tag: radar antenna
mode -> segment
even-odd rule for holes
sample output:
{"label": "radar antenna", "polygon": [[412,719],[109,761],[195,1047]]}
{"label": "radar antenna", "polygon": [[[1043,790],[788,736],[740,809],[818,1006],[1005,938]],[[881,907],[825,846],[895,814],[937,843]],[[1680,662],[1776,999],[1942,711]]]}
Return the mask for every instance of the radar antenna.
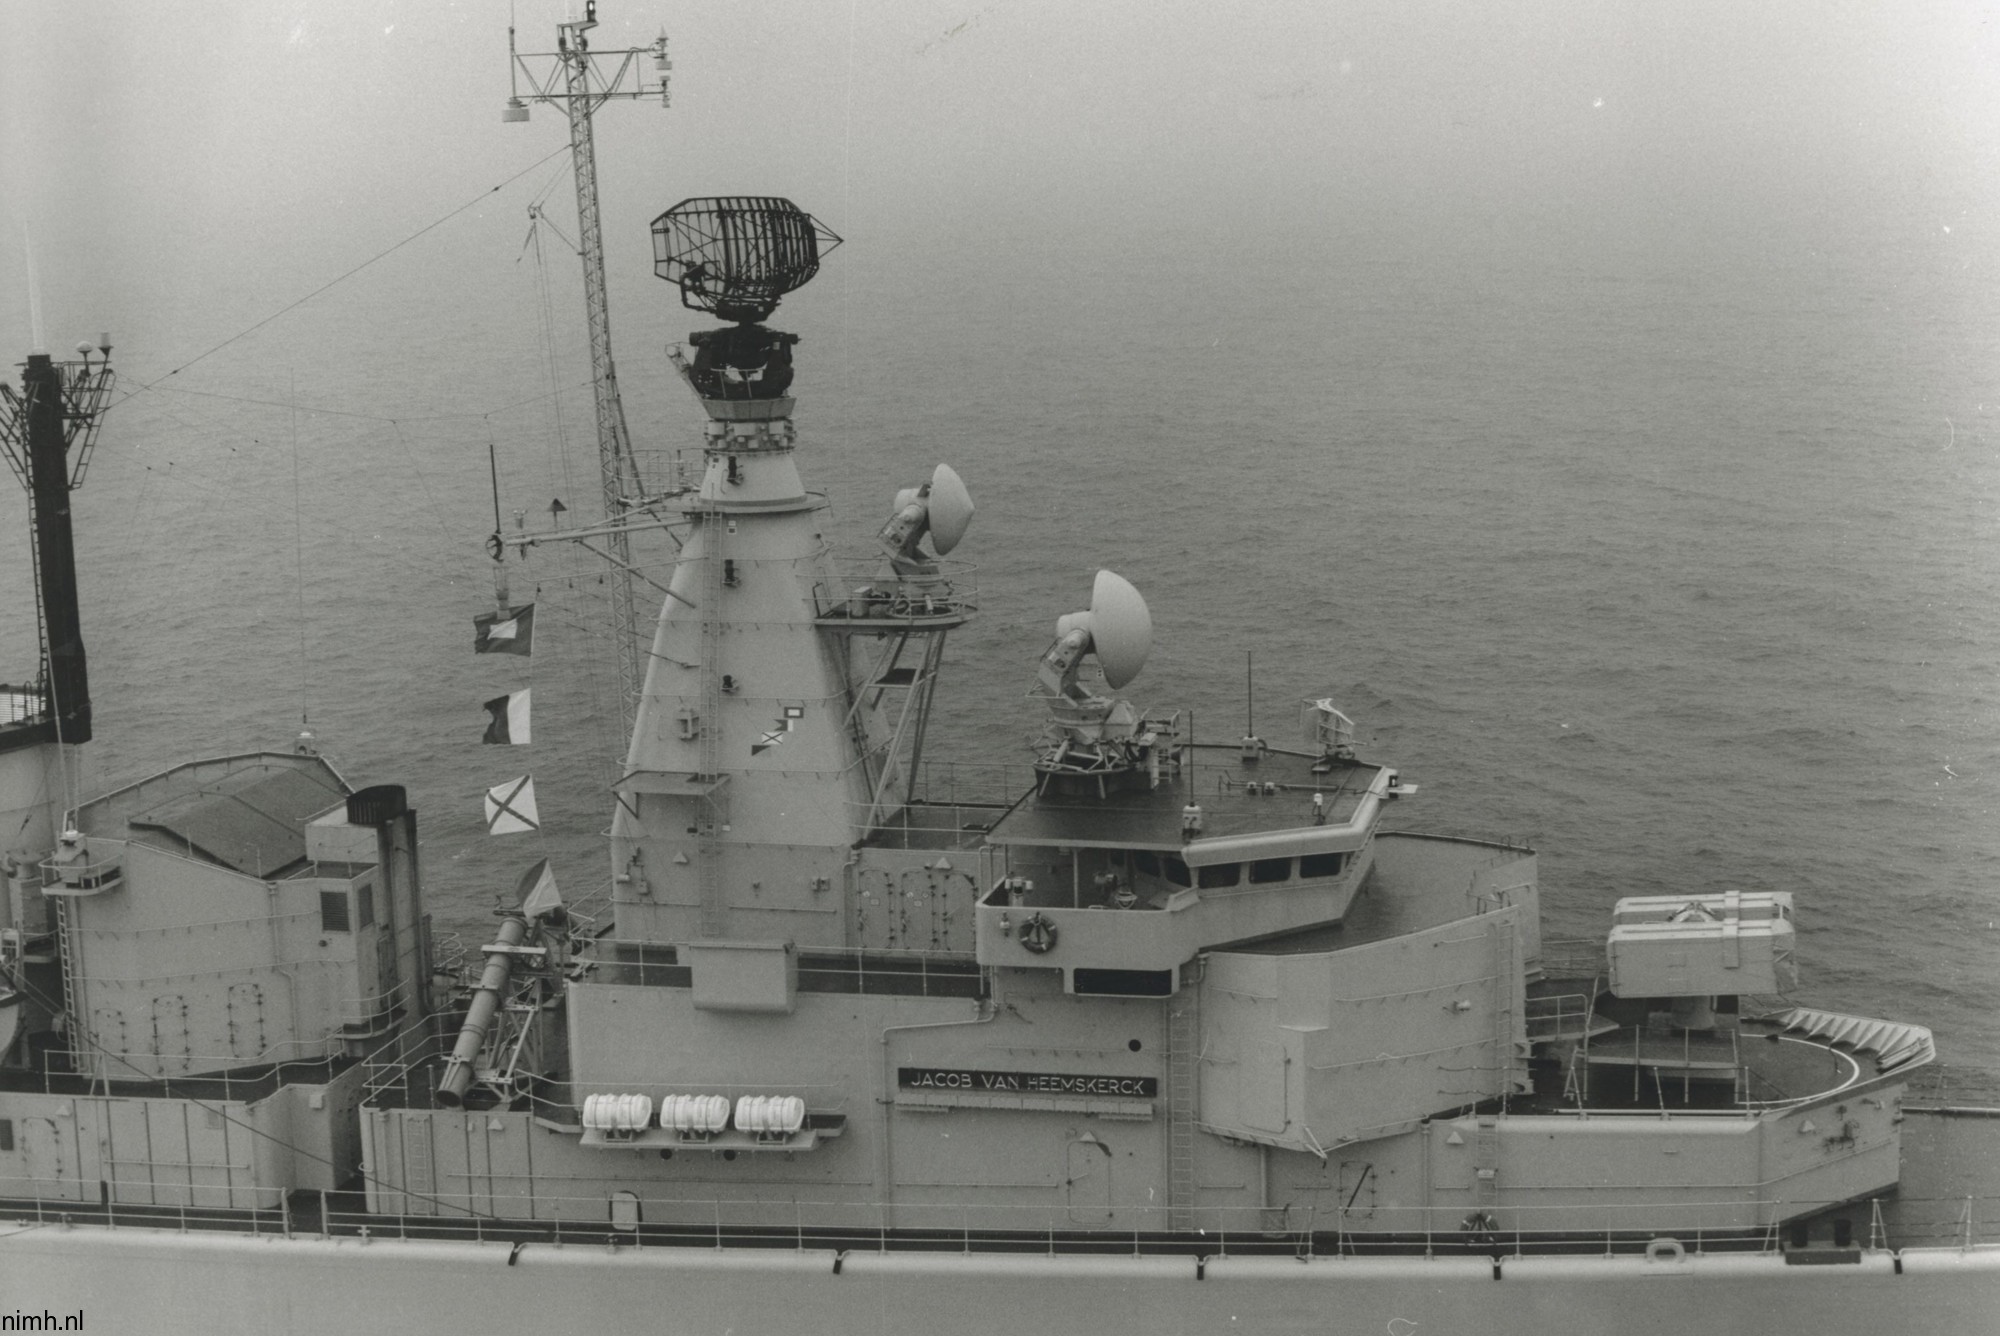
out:
{"label": "radar antenna", "polygon": [[821,255],[839,245],[842,238],[785,198],[732,196],[685,199],[652,222],[656,275],[678,285],[683,305],[733,322],[734,328],[698,331],[689,336],[697,354],[683,373],[702,399],[783,399],[791,383],[793,335],[763,326],[784,295],[803,286],[817,274]]}
{"label": "radar antenna", "polygon": [[1127,580],[1106,569],[1095,576],[1090,609],[1058,618],[1055,641],[1044,654],[1038,669],[1039,694],[1051,712],[1037,757],[1038,786],[1046,792],[1052,782],[1073,787],[1073,776],[1094,785],[1102,797],[1113,779],[1122,785],[1128,775],[1144,775],[1151,786],[1158,784],[1162,763],[1177,764],[1177,723],[1171,719],[1145,719],[1128,700],[1100,695],[1079,680],[1085,656],[1094,655],[1111,690],[1122,689],[1139,675],[1151,647],[1151,618],[1144,599]]}
{"label": "radar antenna", "polygon": [[896,511],[878,534],[878,542],[899,580],[934,581],[938,575],[938,562],[923,552],[918,544],[926,533],[930,535],[938,557],[947,556],[964,536],[975,510],[967,489],[956,471],[940,462],[929,483],[897,493]]}
{"label": "radar antenna", "polygon": [[842,243],[839,236],[785,198],[745,196],[687,199],[659,216],[653,224],[656,275],[679,285],[684,306],[738,322],[758,322],[770,317],[783,295],[802,287],[818,273],[820,257]]}
{"label": "radar antenna", "polygon": [[1301,709],[1302,724],[1307,743],[1315,749],[1317,756],[1313,769],[1316,774],[1330,771],[1336,763],[1353,761],[1356,754],[1354,744],[1355,725],[1352,719],[1337,708],[1331,697],[1304,699]]}

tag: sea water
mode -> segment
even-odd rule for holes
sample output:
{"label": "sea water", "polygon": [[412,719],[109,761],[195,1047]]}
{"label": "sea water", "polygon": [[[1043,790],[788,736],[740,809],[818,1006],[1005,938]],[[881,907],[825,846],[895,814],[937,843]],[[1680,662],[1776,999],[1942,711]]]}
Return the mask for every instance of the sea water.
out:
{"label": "sea water", "polygon": [[[1772,889],[1797,897],[1801,1002],[1931,1024],[1949,1061],[2000,1068],[1992,992],[2000,963],[2000,792],[1994,339],[2000,299],[1992,265],[1910,223],[1876,217],[1711,252],[1653,244],[1384,236],[1070,235],[1060,248],[1007,229],[962,248],[938,237],[851,241],[773,322],[799,332],[799,467],[829,498],[828,539],[864,558],[896,492],[949,461],[980,508],[958,556],[977,564],[980,617],[951,640],[928,755],[1020,764],[1041,723],[1026,692],[1057,615],[1083,606],[1099,566],[1133,580],[1156,619],[1152,659],[1127,694],[1146,707],[1191,709],[1199,738],[1299,742],[1299,701],[1329,695],[1358,722],[1362,750],[1422,786],[1396,817],[1412,827],[1530,838],[1539,850],[1548,936],[1600,939],[1618,896]],[[101,789],[194,756],[289,745],[303,722],[352,783],[404,783],[419,814],[429,907],[475,946],[526,864],[547,853],[568,887],[601,888],[618,735],[601,566],[565,543],[508,562],[511,599],[542,607],[533,659],[472,655],[470,618],[491,608],[492,447],[503,528],[596,515],[598,480],[572,273],[469,272],[417,247],[177,374],[162,373],[200,351],[169,318],[121,338],[128,397],[109,419],[76,511],[98,733],[78,784]],[[660,347],[705,322],[644,277],[614,288],[614,328],[634,441],[643,452],[698,451],[700,418]],[[524,772],[536,776],[543,835],[487,836],[480,794]],[[482,746],[483,700],[532,683],[537,709],[531,746]],[[273,309],[304,285],[273,269]],[[659,579],[672,548],[641,545]]]}

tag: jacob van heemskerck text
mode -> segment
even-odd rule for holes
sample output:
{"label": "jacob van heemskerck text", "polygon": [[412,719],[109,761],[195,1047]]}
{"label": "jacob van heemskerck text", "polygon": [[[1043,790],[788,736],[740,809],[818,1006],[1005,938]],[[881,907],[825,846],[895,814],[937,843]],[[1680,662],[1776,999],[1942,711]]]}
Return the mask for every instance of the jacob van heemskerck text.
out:
{"label": "jacob van heemskerck text", "polygon": [[897,1084],[903,1089],[1139,1098],[1156,1097],[1159,1085],[1155,1077],[899,1067]]}

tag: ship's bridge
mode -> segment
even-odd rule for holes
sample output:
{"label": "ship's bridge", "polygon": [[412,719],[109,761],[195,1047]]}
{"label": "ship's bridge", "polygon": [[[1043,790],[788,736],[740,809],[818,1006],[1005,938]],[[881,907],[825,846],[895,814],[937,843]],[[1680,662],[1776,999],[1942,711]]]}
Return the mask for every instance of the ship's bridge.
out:
{"label": "ship's bridge", "polygon": [[1253,940],[1342,919],[1366,872],[1373,830],[1382,805],[1402,791],[1393,769],[1353,760],[1259,747],[1182,747],[1157,776],[1134,770],[1100,797],[1098,777],[1055,777],[998,822],[986,837],[998,853],[995,879],[980,899],[977,957],[986,966],[1061,968],[1070,991],[1162,995],[1175,991],[1174,968],[1205,948]]}

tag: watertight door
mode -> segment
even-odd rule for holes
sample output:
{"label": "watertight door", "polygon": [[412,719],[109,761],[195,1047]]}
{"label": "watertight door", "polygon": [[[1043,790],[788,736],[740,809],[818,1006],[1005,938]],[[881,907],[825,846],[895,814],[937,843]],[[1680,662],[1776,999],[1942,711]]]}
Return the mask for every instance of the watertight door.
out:
{"label": "watertight door", "polygon": [[1110,1220],[1110,1191],[1111,1159],[1108,1146],[1094,1139],[1070,1141],[1067,1146],[1067,1186],[1070,1221],[1079,1224],[1101,1224]]}
{"label": "watertight door", "polygon": [[21,1120],[25,1175],[29,1179],[33,1196],[76,1199],[80,1196],[72,1173],[67,1173],[62,1131],[54,1120],[46,1117],[32,1117]]}

